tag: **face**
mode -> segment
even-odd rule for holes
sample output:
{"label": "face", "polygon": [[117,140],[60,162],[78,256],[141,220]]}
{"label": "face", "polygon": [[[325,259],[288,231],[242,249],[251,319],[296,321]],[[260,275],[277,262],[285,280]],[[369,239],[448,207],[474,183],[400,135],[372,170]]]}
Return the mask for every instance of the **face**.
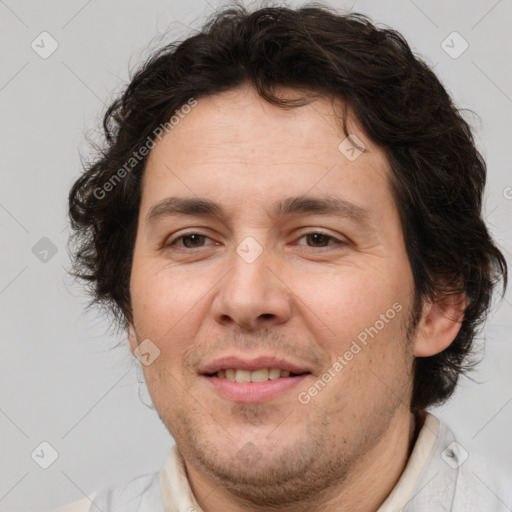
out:
{"label": "face", "polygon": [[199,100],[196,106],[150,151],[144,176],[130,287],[133,315],[129,338],[133,351],[144,339],[159,357],[143,368],[148,387],[158,413],[179,446],[190,474],[204,474],[239,496],[255,500],[265,496],[284,503],[291,496],[310,495],[347,476],[368,455],[382,448],[393,429],[410,416],[408,406],[411,392],[413,351],[407,329],[412,306],[413,281],[397,209],[389,188],[390,169],[384,151],[368,138],[348,110],[348,127],[357,138],[347,139],[337,119],[340,104],[322,98],[302,107],[285,110],[267,104],[249,86]]}

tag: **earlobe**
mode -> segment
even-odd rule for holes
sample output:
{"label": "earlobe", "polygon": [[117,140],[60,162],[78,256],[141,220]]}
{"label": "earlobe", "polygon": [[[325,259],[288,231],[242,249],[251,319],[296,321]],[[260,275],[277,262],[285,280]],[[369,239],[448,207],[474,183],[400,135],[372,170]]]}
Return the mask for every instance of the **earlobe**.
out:
{"label": "earlobe", "polygon": [[417,326],[416,337],[414,347],[414,355],[417,357],[428,357],[439,353],[446,349],[453,341],[456,337],[460,329],[464,315],[464,311],[468,303],[464,293],[454,295],[447,295],[443,297],[437,297],[433,302],[424,304],[422,316]]}

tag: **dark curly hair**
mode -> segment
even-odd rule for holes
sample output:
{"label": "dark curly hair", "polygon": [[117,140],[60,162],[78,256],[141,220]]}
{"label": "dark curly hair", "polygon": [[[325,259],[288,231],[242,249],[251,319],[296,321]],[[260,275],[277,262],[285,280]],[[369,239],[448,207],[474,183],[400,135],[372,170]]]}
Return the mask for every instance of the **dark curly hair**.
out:
{"label": "dark curly hair", "polygon": [[[411,410],[420,410],[446,400],[453,392],[460,375],[470,369],[472,342],[489,309],[493,289],[502,276],[504,292],[507,282],[506,260],[493,241],[482,218],[482,198],[486,177],[486,164],[476,148],[470,128],[431,69],[412,52],[404,38],[394,30],[376,27],[366,16],[354,13],[343,15],[315,2],[297,9],[268,6],[250,13],[238,3],[214,14],[197,34],[159,49],[137,70],[123,94],[110,105],[103,119],[105,141],[70,191],[68,207],[73,233],[70,239],[73,276],[84,279],[93,298],[88,307],[98,304],[114,317],[116,327],[126,329],[132,318],[129,284],[141,194],[141,179],[147,157],[134,162],[127,173],[126,164],[147,140],[155,140],[155,130],[190,100],[251,84],[263,99],[282,108],[292,108],[312,101],[305,91],[343,100],[353,111],[368,135],[386,151],[391,168],[391,188],[398,207],[417,295],[422,300],[464,292],[468,301],[460,331],[449,347],[433,357],[416,358]],[[304,93],[300,100],[275,95],[281,85]]]}

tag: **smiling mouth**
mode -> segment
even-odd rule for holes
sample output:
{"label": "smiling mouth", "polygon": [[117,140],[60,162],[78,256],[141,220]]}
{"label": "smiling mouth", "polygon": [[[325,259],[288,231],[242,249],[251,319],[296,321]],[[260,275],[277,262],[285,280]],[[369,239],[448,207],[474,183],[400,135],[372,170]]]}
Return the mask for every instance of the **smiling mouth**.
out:
{"label": "smiling mouth", "polygon": [[247,383],[251,382],[255,383],[281,379],[282,378],[298,377],[303,375],[307,375],[311,372],[294,373],[287,370],[282,370],[278,368],[262,368],[252,371],[241,369],[230,369],[222,370],[206,375],[207,376],[226,380],[239,383]]}

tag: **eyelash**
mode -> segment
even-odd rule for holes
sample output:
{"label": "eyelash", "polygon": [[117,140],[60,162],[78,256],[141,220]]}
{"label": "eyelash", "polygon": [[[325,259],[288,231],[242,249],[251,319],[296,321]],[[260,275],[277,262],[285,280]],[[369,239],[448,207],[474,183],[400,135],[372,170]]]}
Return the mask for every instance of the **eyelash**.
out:
{"label": "eyelash", "polygon": [[[309,247],[315,249],[327,249],[333,245],[344,246],[349,244],[344,241],[338,239],[326,233],[319,231],[311,231],[302,234],[299,239],[299,240],[309,235],[319,234],[325,237],[330,240],[337,242],[337,244],[333,244],[322,247]],[[177,242],[193,235],[198,235],[205,238],[211,238],[201,233],[196,231],[192,231],[187,233],[182,234],[178,237],[175,238],[165,245],[165,248],[170,248],[176,245],[176,241]],[[191,251],[203,248],[204,246],[196,248],[188,248],[183,246],[179,246],[179,248],[187,251]]]}

